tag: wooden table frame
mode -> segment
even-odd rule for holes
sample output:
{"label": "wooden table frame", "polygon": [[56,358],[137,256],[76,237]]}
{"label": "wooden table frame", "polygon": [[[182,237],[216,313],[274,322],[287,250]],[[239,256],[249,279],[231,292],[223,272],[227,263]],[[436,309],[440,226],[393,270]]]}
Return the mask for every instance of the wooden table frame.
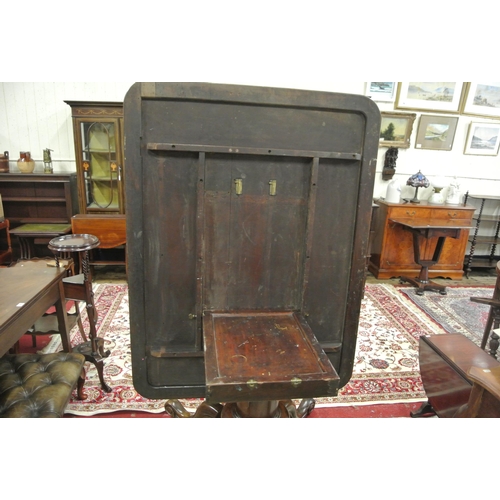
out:
{"label": "wooden table frame", "polygon": [[0,281],[3,285],[0,289],[0,357],[5,354],[51,306],[55,306],[64,352],[71,352],[71,346],[69,334],[68,320],[65,308],[65,297],[62,279],[66,276],[67,269],[63,267],[49,267],[46,260],[20,262],[15,266],[8,268],[0,268]]}
{"label": "wooden table frame", "polygon": [[10,230],[11,235],[17,236],[19,242],[20,260],[28,260],[36,257],[35,243],[40,243],[47,244],[51,239],[60,235],[71,233],[71,224],[24,224],[22,225]]}
{"label": "wooden table frame", "polygon": [[[429,280],[429,267],[435,265],[439,260],[446,237],[458,239],[462,230],[473,228],[468,221],[458,219],[440,220],[395,218],[389,220],[394,223],[399,224],[406,230],[412,232],[413,238],[414,260],[421,268],[418,278],[400,276],[400,283],[408,282],[417,288],[416,294],[421,295],[427,290],[436,291],[446,296],[446,286],[435,283]],[[438,237],[434,249],[432,258],[425,258],[421,249],[421,239],[429,241],[429,239]]]}
{"label": "wooden table frame", "polygon": [[124,260],[97,260],[93,250],[89,253],[89,266],[104,265],[125,265],[127,268],[126,255],[126,216],[123,214],[78,214],[71,217],[72,234],[91,234],[97,237],[100,241],[98,249],[103,249],[105,250],[114,249],[121,246],[125,246],[125,255]]}

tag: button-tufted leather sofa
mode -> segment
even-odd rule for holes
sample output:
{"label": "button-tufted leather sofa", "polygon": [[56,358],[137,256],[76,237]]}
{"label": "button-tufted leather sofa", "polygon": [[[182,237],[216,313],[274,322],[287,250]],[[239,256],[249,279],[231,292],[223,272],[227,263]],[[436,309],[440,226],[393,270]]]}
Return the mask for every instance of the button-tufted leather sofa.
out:
{"label": "button-tufted leather sofa", "polygon": [[6,355],[0,359],[0,417],[22,418],[61,417],[70,399],[73,389],[77,386],[78,399],[85,399],[83,392],[83,386],[85,379],[84,363],[86,358],[81,354],[60,352],[51,354],[28,354]]}

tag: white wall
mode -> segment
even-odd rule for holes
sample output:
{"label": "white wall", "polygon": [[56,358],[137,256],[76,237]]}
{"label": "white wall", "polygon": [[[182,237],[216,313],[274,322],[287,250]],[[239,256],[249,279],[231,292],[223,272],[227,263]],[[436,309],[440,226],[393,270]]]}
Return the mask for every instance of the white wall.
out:
{"label": "white wall", "polygon": [[17,171],[16,164],[20,151],[30,151],[36,163],[35,172],[43,172],[43,150],[47,148],[54,150],[51,154],[55,171],[70,172],[76,169],[72,126],[71,109],[64,101],[69,100],[122,101],[133,82],[121,83],[98,83],[28,82],[18,83],[0,83],[0,152],[9,151],[11,171]]}
{"label": "white wall", "polygon": [[[42,154],[44,148],[53,149],[52,156],[55,171],[75,171],[75,158],[70,107],[63,101],[68,100],[123,101],[127,91],[134,82],[125,82],[82,83],[50,82],[0,82],[0,152],[10,151],[11,171],[15,170],[20,151],[30,151],[37,164],[36,171],[43,171]],[[475,156],[462,154],[470,121],[492,121],[478,117],[460,116],[452,151],[418,150],[414,147],[420,113],[417,112],[409,149],[399,149],[395,179],[399,179],[403,187],[403,196],[413,197],[414,188],[404,186],[408,177],[420,170],[431,180],[436,176],[443,176],[450,180],[457,175],[463,191],[469,190],[476,193],[491,194],[500,193],[500,156]],[[360,94],[365,94],[365,82],[296,82],[275,79],[247,81],[230,81],[226,79],[222,83],[244,84],[283,87]],[[381,173],[387,148],[379,148],[374,197],[385,197],[388,181],[382,181]],[[394,110],[393,103],[377,103],[382,112]],[[418,190],[420,198],[426,200],[432,193],[432,188]]]}

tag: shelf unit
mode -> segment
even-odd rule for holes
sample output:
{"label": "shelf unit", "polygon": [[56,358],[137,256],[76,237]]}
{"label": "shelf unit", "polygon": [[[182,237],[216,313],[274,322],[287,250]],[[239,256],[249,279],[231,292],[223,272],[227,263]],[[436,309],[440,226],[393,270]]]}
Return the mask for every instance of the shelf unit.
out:
{"label": "shelf unit", "polygon": [[75,173],[33,174],[9,173],[0,173],[0,194],[2,198],[5,218],[9,220],[12,229],[21,224],[55,224],[70,223],[72,216],[78,211],[77,198],[77,182]]}
{"label": "shelf unit", "polygon": [[[470,232],[469,238],[470,248],[465,260],[465,272],[467,277],[472,268],[495,268],[500,257],[497,253],[497,247],[500,243],[500,213],[494,214],[500,210],[500,196],[475,194],[471,194],[466,192],[464,203],[471,202],[477,207],[473,217],[475,225],[475,229]],[[478,255],[477,250],[477,245],[488,248],[488,253]]]}
{"label": "shelf unit", "polygon": [[98,213],[118,213],[123,214],[125,210],[123,181],[124,183],[123,154],[123,103],[115,102],[64,101],[71,107],[72,115],[78,185],[79,213],[83,214]]}
{"label": "shelf unit", "polygon": [[[55,231],[54,227],[65,225],[71,227],[71,217],[78,212],[77,178],[75,173],[33,174],[11,173],[0,173],[0,189],[5,217],[10,223],[10,234],[18,236],[12,238],[12,247],[14,259],[27,254],[24,245],[28,240],[34,256],[41,256],[50,255],[45,246],[50,239],[50,231]],[[22,232],[26,229],[30,229],[30,232]]]}

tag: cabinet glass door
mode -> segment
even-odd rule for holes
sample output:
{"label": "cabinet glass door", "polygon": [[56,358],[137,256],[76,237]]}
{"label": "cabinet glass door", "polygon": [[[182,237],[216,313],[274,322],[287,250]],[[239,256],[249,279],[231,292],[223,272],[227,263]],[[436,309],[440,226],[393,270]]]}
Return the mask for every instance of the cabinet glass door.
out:
{"label": "cabinet glass door", "polygon": [[87,212],[100,212],[107,211],[114,212],[121,211],[121,159],[117,150],[120,140],[118,122],[113,120],[108,122],[101,121],[80,123],[80,127],[82,150],[82,170]]}

